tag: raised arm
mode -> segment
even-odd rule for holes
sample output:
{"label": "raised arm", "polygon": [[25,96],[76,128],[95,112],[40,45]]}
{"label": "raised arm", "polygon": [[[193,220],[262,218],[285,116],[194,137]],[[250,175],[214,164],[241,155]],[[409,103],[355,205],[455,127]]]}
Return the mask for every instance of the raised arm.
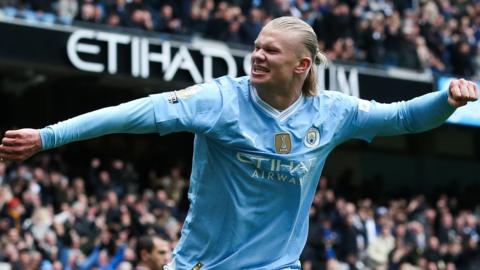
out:
{"label": "raised arm", "polygon": [[461,79],[459,80],[453,80],[449,86],[448,91],[430,93],[407,101],[385,104],[361,100],[356,101],[357,105],[354,105],[356,112],[347,124],[353,127],[346,130],[353,132],[345,134],[345,138],[359,138],[369,141],[376,136],[387,136],[426,131],[440,125],[459,107],[464,105],[469,101],[473,101],[478,99],[478,89],[475,83]]}
{"label": "raised arm", "polygon": [[21,161],[30,157],[40,151],[57,147],[68,143],[92,138],[114,133],[152,133],[156,131],[156,127],[152,100],[148,97],[121,104],[117,106],[109,107],[90,112],[50,126],[40,129],[28,129],[10,130],[6,132],[4,137],[0,146],[0,160],[12,160]]}

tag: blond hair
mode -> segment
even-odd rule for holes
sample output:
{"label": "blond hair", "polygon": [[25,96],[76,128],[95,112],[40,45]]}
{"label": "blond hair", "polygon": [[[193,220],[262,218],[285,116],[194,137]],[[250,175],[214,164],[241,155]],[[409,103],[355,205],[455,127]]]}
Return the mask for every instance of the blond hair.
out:
{"label": "blond hair", "polygon": [[267,24],[263,29],[266,30],[270,29],[295,32],[299,36],[302,43],[309,52],[312,60],[312,64],[302,87],[302,91],[305,96],[315,96],[317,93],[317,66],[321,64],[324,68],[328,63],[327,57],[319,51],[317,37],[314,31],[310,25],[298,18],[290,16],[285,16],[274,19]]}

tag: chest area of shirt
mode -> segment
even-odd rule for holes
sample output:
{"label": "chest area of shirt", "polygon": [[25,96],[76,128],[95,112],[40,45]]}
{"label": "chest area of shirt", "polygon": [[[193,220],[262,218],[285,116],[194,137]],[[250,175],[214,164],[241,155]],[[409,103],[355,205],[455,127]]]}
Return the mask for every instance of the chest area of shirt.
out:
{"label": "chest area of shirt", "polygon": [[294,117],[285,121],[276,121],[273,119],[267,119],[253,115],[250,117],[241,117],[236,120],[234,124],[223,127],[219,131],[218,137],[223,143],[228,144],[237,149],[244,150],[248,152],[263,152],[268,154],[285,155],[308,154],[321,151],[329,150],[331,146],[335,145],[334,130],[323,124],[319,121],[315,121],[311,119],[298,117]]}

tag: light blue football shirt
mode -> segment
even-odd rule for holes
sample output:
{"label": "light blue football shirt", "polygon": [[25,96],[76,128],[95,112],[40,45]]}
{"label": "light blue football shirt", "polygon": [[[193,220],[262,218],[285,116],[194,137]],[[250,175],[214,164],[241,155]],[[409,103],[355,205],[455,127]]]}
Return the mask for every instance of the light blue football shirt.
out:
{"label": "light blue football shirt", "polygon": [[175,269],[191,269],[196,265],[204,269],[253,269],[257,270],[300,269],[299,257],[307,239],[308,227],[308,214],[322,169],[329,153],[339,144],[349,139],[356,138],[370,141],[375,135],[392,135],[426,130],[439,125],[455,110],[447,104],[447,92],[431,93],[407,102],[384,104],[362,100],[332,91],[322,91],[315,97],[301,97],[287,109],[279,111],[262,101],[247,77],[236,78],[222,77],[210,83],[195,86],[179,91],[152,95],[146,98],[92,112],[42,129],[41,136],[44,150],[70,142],[116,132],[143,133],[158,131],[162,135],[172,132],[187,131],[195,133],[194,151],[190,189],[188,194],[191,204],[182,232],[181,238],[174,252]]}

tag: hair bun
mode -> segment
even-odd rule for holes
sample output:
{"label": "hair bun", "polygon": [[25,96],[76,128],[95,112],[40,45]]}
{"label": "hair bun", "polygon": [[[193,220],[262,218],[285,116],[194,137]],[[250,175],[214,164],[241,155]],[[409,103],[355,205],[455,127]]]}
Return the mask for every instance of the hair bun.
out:
{"label": "hair bun", "polygon": [[324,67],[324,68],[327,67],[328,63],[328,58],[324,54],[319,51],[318,50],[315,59],[315,63],[316,65],[320,65]]}

